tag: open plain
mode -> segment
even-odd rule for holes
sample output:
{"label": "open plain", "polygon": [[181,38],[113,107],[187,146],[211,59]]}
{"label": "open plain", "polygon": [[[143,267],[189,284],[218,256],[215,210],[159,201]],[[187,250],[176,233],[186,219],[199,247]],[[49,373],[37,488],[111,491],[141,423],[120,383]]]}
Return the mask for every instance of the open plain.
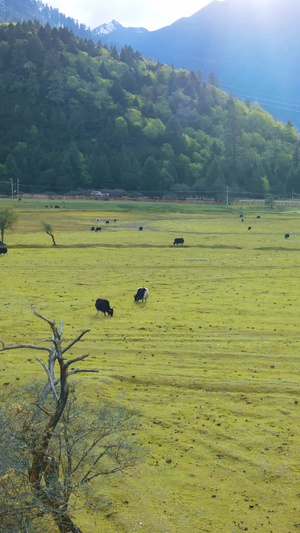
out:
{"label": "open plain", "polygon": [[[19,213],[19,219],[13,231],[6,231],[5,240],[10,252],[0,258],[1,283],[0,336],[6,344],[38,342],[48,336],[45,324],[33,315],[31,306],[50,319],[63,320],[66,342],[85,328],[91,330],[74,354],[91,353],[85,367],[98,368],[100,373],[74,376],[82,399],[92,406],[105,402],[137,411],[136,442],[141,451],[141,461],[122,474],[95,481],[96,492],[101,500],[101,510],[81,509],[76,512],[76,520],[85,532],[126,533],[237,532],[290,533],[300,527],[300,425],[299,421],[300,361],[299,303],[300,299],[300,209],[270,209],[266,207],[216,206],[117,201],[60,201],[24,199],[20,202],[1,200],[1,205],[12,205]],[[44,372],[32,353],[21,351],[0,353],[0,387],[12,394],[19,394],[34,379],[44,379]],[[114,317],[96,316],[95,298],[107,298],[114,309]],[[133,297],[138,286],[148,286],[151,296],[146,304],[135,304]],[[41,220],[51,223],[57,244],[56,248],[41,227]],[[173,246],[174,237],[183,237],[186,244]],[[89,231],[92,225],[102,227],[102,232]]]}

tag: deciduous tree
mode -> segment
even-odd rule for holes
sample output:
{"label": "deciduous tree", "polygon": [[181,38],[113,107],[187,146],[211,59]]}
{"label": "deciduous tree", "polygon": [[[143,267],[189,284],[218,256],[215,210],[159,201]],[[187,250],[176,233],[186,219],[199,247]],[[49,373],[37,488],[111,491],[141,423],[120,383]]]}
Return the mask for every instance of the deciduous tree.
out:
{"label": "deciduous tree", "polygon": [[1,207],[0,210],[0,223],[1,241],[4,242],[4,234],[7,229],[12,229],[14,225],[18,219],[18,215],[12,208],[8,207]]}
{"label": "deciduous tree", "polygon": [[54,246],[56,246],[56,243],[55,238],[53,234],[53,230],[52,225],[46,222],[42,221],[41,223],[44,230],[47,234],[51,236],[52,240]]}

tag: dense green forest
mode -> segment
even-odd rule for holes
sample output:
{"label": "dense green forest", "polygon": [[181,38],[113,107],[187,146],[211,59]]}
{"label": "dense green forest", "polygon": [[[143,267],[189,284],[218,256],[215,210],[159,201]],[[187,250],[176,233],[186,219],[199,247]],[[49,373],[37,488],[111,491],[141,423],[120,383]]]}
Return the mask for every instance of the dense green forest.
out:
{"label": "dense green forest", "polygon": [[218,88],[217,80],[213,74],[205,81],[200,72],[192,72],[143,59],[140,54],[126,46],[119,52],[88,40],[79,39],[67,28],[53,28],[29,21],[15,24],[0,24],[0,193],[9,186],[6,182],[19,179],[21,192],[66,192],[71,190],[118,189],[137,191],[150,196],[161,196],[171,191],[183,197],[191,193],[222,199],[228,186],[232,192],[256,195],[300,193],[299,136],[290,122],[285,125],[277,122],[256,103],[248,101],[241,102]]}
{"label": "dense green forest", "polygon": [[0,5],[0,22],[6,22],[6,23],[30,20],[38,20],[41,24],[45,24],[49,23],[51,27],[67,27],[73,31],[78,37],[90,39],[96,41],[96,33],[97,29],[93,30],[89,29],[85,24],[80,23],[72,18],[61,13],[57,8],[53,8],[46,3],[45,4],[39,0],[1,0]]}

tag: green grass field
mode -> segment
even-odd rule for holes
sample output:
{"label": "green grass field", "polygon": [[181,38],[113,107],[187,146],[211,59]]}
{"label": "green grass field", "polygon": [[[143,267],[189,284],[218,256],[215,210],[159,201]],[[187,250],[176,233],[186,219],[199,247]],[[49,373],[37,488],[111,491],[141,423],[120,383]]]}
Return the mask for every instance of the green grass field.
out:
{"label": "green grass field", "polygon": [[[103,499],[103,512],[96,514],[85,509],[77,512],[76,521],[84,531],[120,533],[177,533],[186,532],[237,533],[241,531],[272,533],[290,533],[300,527],[299,425],[300,357],[299,309],[300,293],[300,211],[248,207],[130,202],[39,201],[27,200],[13,203],[2,200],[0,205],[13,205],[19,212],[19,220],[14,230],[4,234],[10,254],[0,257],[1,281],[1,337],[7,344],[34,342],[49,336],[45,324],[33,315],[30,306],[50,319],[63,320],[65,339],[70,340],[83,329],[91,329],[76,354],[90,352],[86,367],[99,369],[99,374],[73,376],[85,399],[96,405],[99,399],[137,411],[140,426],[136,436],[143,457],[135,467],[121,475],[98,481],[97,492]],[[0,385],[12,392],[19,391],[34,378],[44,378],[43,370],[31,353],[22,351],[0,354]],[[114,309],[114,318],[96,315],[94,303],[97,297],[107,298]],[[151,292],[147,304],[135,305],[133,296],[138,286],[147,286]],[[58,247],[52,247],[51,238],[41,230],[41,219],[52,224]],[[173,246],[174,237],[184,237],[185,246]],[[92,225],[101,225],[102,231],[97,233],[89,231]],[[61,209],[45,207],[59,204]],[[284,239],[284,233],[290,233],[290,239]],[[244,212],[244,223],[238,216]],[[108,509],[104,503],[114,502]]]}

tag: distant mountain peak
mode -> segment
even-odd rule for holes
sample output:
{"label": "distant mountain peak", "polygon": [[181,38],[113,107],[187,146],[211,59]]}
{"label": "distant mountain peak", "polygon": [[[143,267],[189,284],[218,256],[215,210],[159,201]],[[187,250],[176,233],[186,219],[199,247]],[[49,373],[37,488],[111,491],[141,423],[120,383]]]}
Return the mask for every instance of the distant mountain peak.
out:
{"label": "distant mountain peak", "polygon": [[121,24],[115,20],[112,20],[111,22],[103,24],[97,27],[93,30],[94,35],[101,36],[103,36],[111,34],[114,32],[130,33],[139,34],[148,32],[148,30],[142,27],[125,27]]}
{"label": "distant mountain peak", "polygon": [[94,32],[98,34],[106,35],[113,32],[114,31],[122,29],[123,27],[120,23],[113,19],[111,22],[103,24],[94,29]]}

